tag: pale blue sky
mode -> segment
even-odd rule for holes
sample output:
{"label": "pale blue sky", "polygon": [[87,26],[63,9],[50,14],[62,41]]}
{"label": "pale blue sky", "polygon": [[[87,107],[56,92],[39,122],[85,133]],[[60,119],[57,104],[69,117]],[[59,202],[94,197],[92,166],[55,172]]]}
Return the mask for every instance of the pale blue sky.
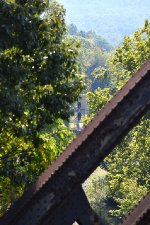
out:
{"label": "pale blue sky", "polygon": [[150,0],[58,0],[58,2],[63,4],[66,9],[66,23],[74,23],[79,29],[86,30],[93,30],[108,39],[113,43],[117,38],[120,42],[124,35],[130,35],[139,27],[143,25],[145,19],[150,19]]}

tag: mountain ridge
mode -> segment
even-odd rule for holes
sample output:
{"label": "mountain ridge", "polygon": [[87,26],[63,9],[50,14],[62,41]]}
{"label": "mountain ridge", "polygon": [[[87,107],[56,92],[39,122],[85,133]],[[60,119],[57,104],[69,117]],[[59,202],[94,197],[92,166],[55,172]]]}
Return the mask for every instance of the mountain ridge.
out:
{"label": "mountain ridge", "polygon": [[82,4],[80,0],[58,0],[59,3],[63,4],[66,11],[66,21],[68,25],[72,23],[76,25],[78,29],[87,31],[90,30],[96,31],[100,35],[106,39],[115,46],[119,45],[122,41],[125,35],[130,35],[140,27],[144,24],[144,20],[150,19],[150,15],[149,11],[150,5],[150,0],[144,0],[143,1],[137,0],[131,0],[133,1],[126,0],[122,1],[118,0],[91,0],[93,1],[87,0],[82,0]]}

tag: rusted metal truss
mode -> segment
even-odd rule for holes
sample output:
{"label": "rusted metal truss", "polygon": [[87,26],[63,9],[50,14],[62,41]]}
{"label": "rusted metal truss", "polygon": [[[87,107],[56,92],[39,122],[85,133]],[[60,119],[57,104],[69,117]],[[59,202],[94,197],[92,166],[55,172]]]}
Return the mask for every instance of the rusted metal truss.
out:
{"label": "rusted metal truss", "polygon": [[13,206],[10,210],[9,209],[0,221],[0,225],[71,225],[75,221],[83,225],[92,225],[96,224],[103,225],[102,221],[96,216],[90,207],[83,191],[81,185],[103,160],[147,111],[150,107],[150,60],[148,60],[135,75],[114,97],[101,112],[99,112],[84,130],[65,150],[57,159],[54,163],[47,168],[39,177],[36,182]]}
{"label": "rusted metal truss", "polygon": [[133,210],[124,220],[122,224],[119,225],[150,225],[150,191],[139,203]]}

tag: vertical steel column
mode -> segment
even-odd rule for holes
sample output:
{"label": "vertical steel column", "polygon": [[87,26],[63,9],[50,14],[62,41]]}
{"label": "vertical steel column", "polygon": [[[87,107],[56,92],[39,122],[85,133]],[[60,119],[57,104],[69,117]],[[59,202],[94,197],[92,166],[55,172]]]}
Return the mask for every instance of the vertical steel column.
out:
{"label": "vertical steel column", "polygon": [[69,195],[67,199],[65,199],[59,207],[54,211],[52,215],[53,216],[49,215],[43,220],[42,225],[71,225],[75,222],[78,222],[79,225],[103,225],[103,224],[96,214],[91,208],[91,207],[85,194],[81,186],[80,186],[76,188],[74,192]]}

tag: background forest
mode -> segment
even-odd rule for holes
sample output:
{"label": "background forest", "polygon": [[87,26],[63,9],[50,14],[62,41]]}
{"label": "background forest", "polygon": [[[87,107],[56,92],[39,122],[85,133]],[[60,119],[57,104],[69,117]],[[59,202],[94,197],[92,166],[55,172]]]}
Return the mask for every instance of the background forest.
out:
{"label": "background forest", "polygon": [[79,0],[58,0],[58,2],[62,3],[67,11],[66,16],[66,22],[69,24],[73,23],[81,30],[90,31],[88,30],[96,31],[100,35],[107,39],[112,45],[117,46],[122,43],[124,35],[130,35],[135,32],[137,28],[142,26],[145,19],[150,19],[149,11],[150,5],[150,0],[144,0],[143,1],[137,0],[131,0],[133,1],[127,0],[122,1],[120,0],[104,0],[106,1],[100,0],[82,0],[82,5]]}
{"label": "background forest", "polygon": [[[68,126],[69,120],[73,113],[72,109],[84,91],[86,95],[86,103],[89,109],[89,114],[82,119],[85,126],[93,117],[112,97],[150,56],[150,24],[149,20],[144,21],[148,16],[150,3],[148,0],[132,2],[127,0],[123,1],[109,1],[109,6],[111,10],[107,13],[108,1],[83,1],[79,12],[77,6],[80,2],[76,0],[61,1],[67,8],[67,26],[65,22],[65,12],[63,7],[55,2],[49,4],[45,1],[35,1],[30,5],[27,0],[17,1],[0,1],[0,120],[0,216],[4,213],[45,168],[59,155],[75,136]],[[105,224],[117,225],[121,220],[150,189],[150,115],[146,114],[140,122],[124,139],[105,160],[90,178],[85,183],[85,191],[93,208],[102,218]],[[84,20],[87,11],[91,22]],[[74,11],[70,20],[69,7]],[[132,33],[132,36],[126,36],[123,40],[123,36]],[[114,47],[123,42],[118,48]],[[137,28],[138,24],[142,28]],[[82,7],[85,9],[83,14]],[[103,13],[105,8],[106,14]]]}

